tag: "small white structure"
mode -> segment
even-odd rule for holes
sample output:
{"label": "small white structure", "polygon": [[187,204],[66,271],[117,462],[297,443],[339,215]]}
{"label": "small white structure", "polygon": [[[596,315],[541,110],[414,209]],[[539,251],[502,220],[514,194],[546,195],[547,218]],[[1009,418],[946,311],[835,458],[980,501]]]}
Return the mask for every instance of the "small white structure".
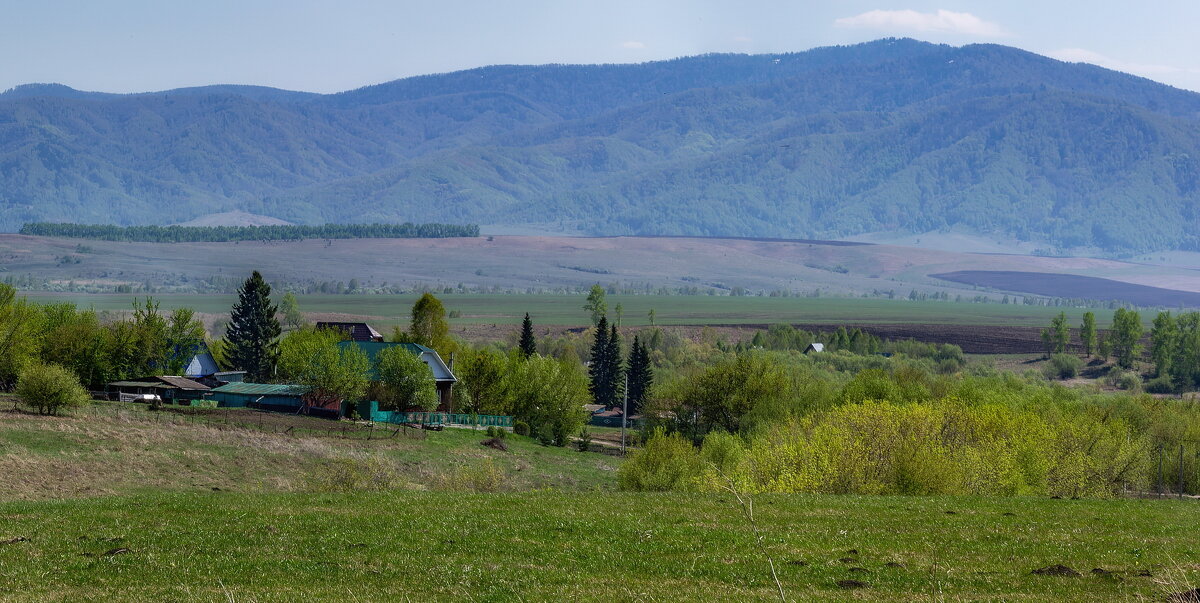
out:
{"label": "small white structure", "polygon": [[819,353],[824,352],[824,343],[810,343],[804,351],[805,354],[815,353]]}

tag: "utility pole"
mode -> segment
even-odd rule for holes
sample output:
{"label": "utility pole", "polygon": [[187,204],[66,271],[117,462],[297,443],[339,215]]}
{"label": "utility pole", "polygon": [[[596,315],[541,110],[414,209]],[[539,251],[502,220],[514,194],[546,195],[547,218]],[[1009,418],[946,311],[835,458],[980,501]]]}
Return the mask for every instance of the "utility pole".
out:
{"label": "utility pole", "polygon": [[623,406],[621,430],[621,450],[623,457],[626,451],[626,429],[628,400],[628,373],[626,373],[624,377],[625,385],[624,389]]}

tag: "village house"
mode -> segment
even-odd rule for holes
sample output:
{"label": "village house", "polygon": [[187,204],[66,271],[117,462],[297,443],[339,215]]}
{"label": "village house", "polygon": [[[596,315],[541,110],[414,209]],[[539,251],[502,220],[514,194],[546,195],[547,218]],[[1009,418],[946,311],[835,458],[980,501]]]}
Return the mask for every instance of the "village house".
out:
{"label": "village house", "polygon": [[416,355],[430,368],[434,378],[438,395],[439,403],[437,411],[452,411],[452,389],[457,380],[450,367],[444,362],[436,351],[425,346],[411,343],[403,343],[368,341],[343,341],[338,344],[343,347],[352,346],[358,347],[367,355],[371,368],[370,377],[371,381],[378,381],[378,376],[375,370],[378,354],[385,349],[397,346],[401,346],[408,351]]}

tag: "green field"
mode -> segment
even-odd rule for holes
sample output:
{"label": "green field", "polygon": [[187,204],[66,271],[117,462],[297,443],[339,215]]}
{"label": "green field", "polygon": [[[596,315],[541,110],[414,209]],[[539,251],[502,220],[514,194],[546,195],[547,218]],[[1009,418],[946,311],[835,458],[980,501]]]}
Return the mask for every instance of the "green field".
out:
{"label": "green field", "polygon": [[[623,325],[649,325],[648,311],[655,310],[657,325],[696,325],[802,323],[850,324],[891,323],[930,323],[956,325],[1045,326],[1061,310],[1077,325],[1086,309],[1035,306],[849,298],[831,298],[625,295],[611,295],[607,298],[611,316],[617,304],[623,305]],[[451,319],[451,324],[518,324],[527,311],[537,324],[579,326],[589,323],[582,295],[520,294],[439,294],[448,311],[458,310],[463,316]],[[416,295],[300,295],[300,308],[307,313],[333,313],[369,317],[376,329],[406,323]],[[85,294],[29,293],[29,298],[38,301],[68,301],[99,310],[128,310],[136,296],[125,294]],[[233,295],[167,295],[154,295],[164,308],[189,307],[205,313],[227,313],[237,298]],[[1112,312],[1096,310],[1099,325],[1107,326]]]}
{"label": "green field", "polygon": [[[390,491],[346,494],[235,494],[219,492],[0,504],[0,544],[0,558],[0,598],[16,601],[103,600],[307,601],[444,600],[777,600],[766,557],[754,546],[752,529],[730,496],[565,493],[551,491],[504,494]],[[1196,504],[1172,501],[864,497],[848,496],[762,496],[755,501],[755,515],[788,600],[1162,600],[1197,583],[1200,554],[1191,530]],[[1075,577],[1031,575],[1032,569],[1063,564],[1083,574]],[[837,582],[858,579],[865,588],[844,591]]]}
{"label": "green field", "polygon": [[[754,529],[731,494],[649,494],[616,492],[617,456],[540,446],[527,438],[509,435],[507,452],[480,445],[483,433],[451,429],[421,438],[387,437],[384,429],[369,438],[312,435],[346,423],[246,410],[184,414],[174,408],[154,413],[138,405],[103,403],[61,418],[7,411],[12,400],[3,399],[0,430],[0,600],[8,601],[641,600],[770,600],[778,596],[766,558],[771,557],[788,600],[1161,600],[1200,581],[1200,550],[1193,536],[1197,502],[1171,500],[761,495],[754,498],[754,515],[764,548],[755,546]],[[1080,576],[1033,576],[1032,570],[1058,564],[1075,568]],[[863,582],[861,589],[838,586],[845,579]]]}

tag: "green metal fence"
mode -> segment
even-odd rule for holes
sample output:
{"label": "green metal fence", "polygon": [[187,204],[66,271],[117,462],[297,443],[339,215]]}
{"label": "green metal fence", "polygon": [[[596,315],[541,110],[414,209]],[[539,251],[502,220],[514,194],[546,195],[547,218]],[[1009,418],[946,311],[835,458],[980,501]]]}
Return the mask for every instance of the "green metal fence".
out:
{"label": "green metal fence", "polygon": [[432,424],[448,424],[467,425],[483,427],[489,426],[512,427],[513,417],[507,416],[449,413],[435,412],[394,412],[378,411],[373,413],[372,420],[391,423]]}

